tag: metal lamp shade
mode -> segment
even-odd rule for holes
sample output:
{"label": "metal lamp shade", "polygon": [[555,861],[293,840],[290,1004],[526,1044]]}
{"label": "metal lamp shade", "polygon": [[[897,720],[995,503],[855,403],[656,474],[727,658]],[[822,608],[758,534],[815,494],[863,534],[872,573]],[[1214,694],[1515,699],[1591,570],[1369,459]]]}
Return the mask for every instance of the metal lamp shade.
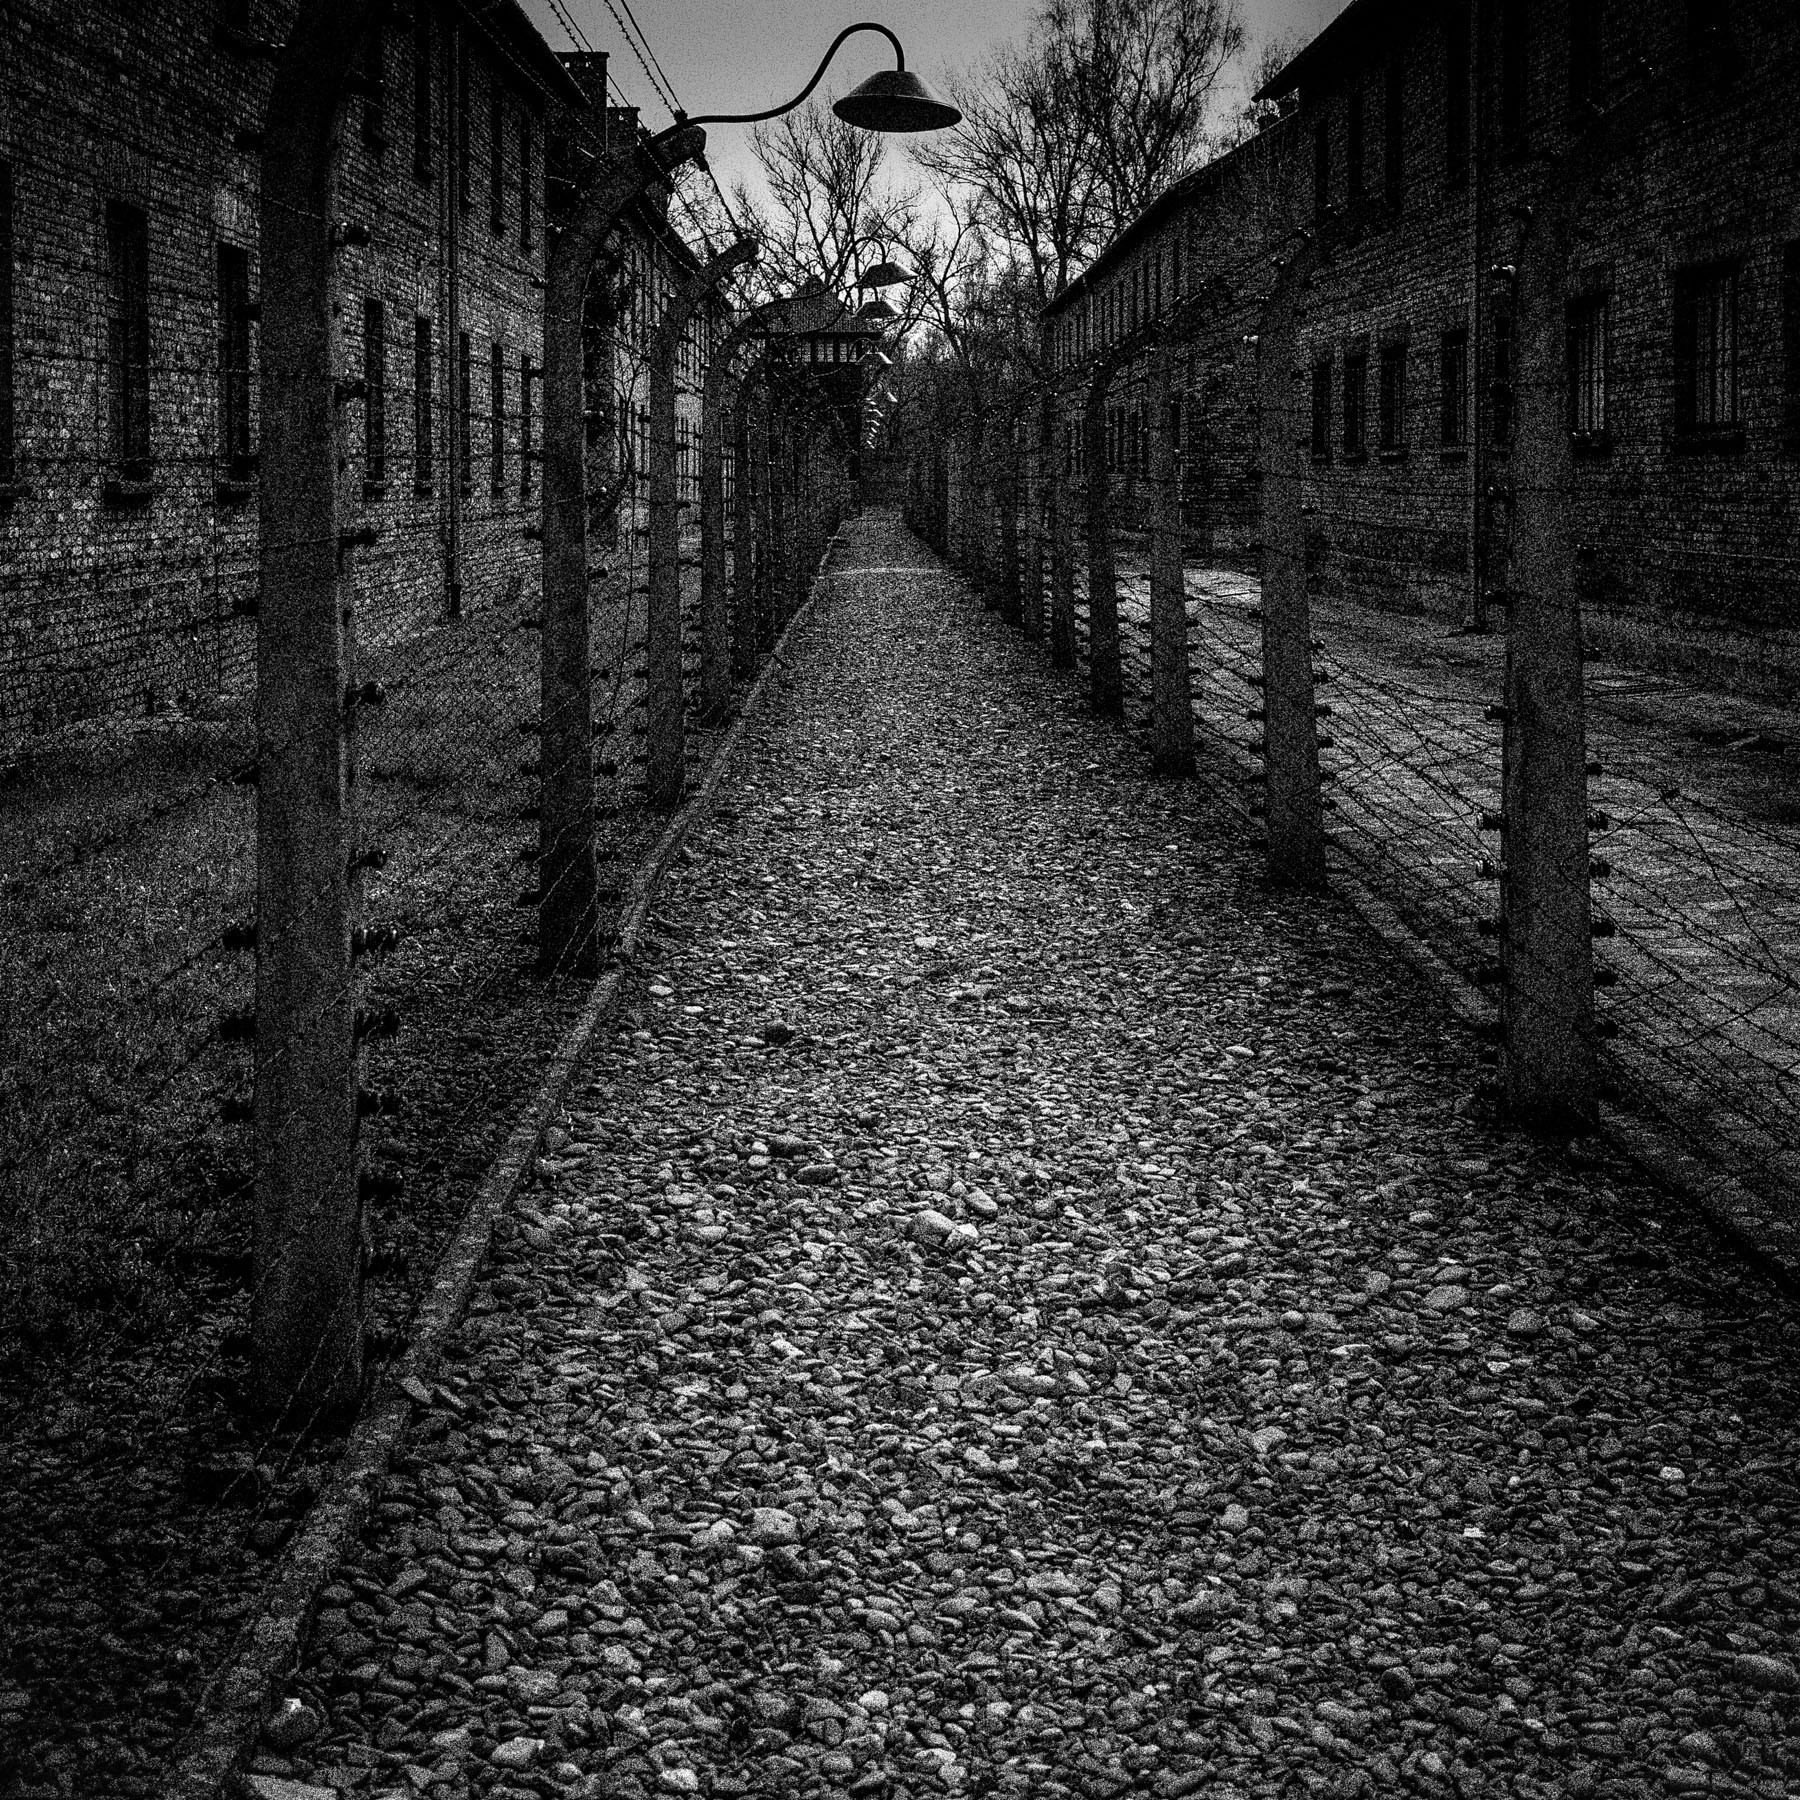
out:
{"label": "metal lamp shade", "polygon": [[875,264],[859,276],[857,285],[862,288],[876,289],[908,282],[912,279],[910,272],[892,260],[883,259]]}
{"label": "metal lamp shade", "polygon": [[911,133],[946,129],[961,122],[961,111],[933,94],[917,74],[904,68],[876,72],[834,103],[833,110],[838,117],[860,129],[888,133]]}

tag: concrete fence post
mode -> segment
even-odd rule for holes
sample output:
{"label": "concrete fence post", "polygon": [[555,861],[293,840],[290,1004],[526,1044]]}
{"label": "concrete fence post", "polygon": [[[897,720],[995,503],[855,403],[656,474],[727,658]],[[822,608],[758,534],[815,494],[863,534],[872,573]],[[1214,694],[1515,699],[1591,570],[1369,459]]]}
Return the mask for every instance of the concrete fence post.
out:
{"label": "concrete fence post", "polygon": [[337,146],[344,89],[368,26],[361,0],[322,0],[302,10],[277,66],[264,125],[261,198],[262,260],[260,587],[257,634],[256,1205],[251,1315],[255,1400],[264,1414],[305,1419],[353,1411],[362,1379],[362,1217],[356,1166],[356,1028],[352,956],[350,705],[346,637],[349,601],[340,373]]}
{"label": "concrete fence post", "polygon": [[1043,426],[1042,408],[1034,408],[1029,418],[1025,439],[1019,451],[1021,502],[1020,592],[1019,623],[1025,639],[1035,642],[1044,638]]}
{"label": "concrete fence post", "polygon": [[1509,479],[1514,515],[1512,582],[1508,593],[1502,758],[1500,970],[1508,1109],[1522,1125],[1541,1130],[1591,1129],[1598,1111],[1587,775],[1580,607],[1574,583],[1568,496],[1573,474],[1566,410],[1566,302],[1570,232],[1570,200],[1553,192],[1535,205],[1516,265],[1515,345],[1519,361]]}
{"label": "concrete fence post", "polygon": [[1112,529],[1107,444],[1106,412],[1113,378],[1121,360],[1111,355],[1098,359],[1092,367],[1082,418],[1087,467],[1085,513],[1089,634],[1089,689],[1091,709],[1100,716],[1123,717],[1122,649]]}
{"label": "concrete fence post", "polygon": [[1181,467],[1177,434],[1180,419],[1173,354],[1165,347],[1156,358],[1149,398],[1151,508],[1150,611],[1153,765],[1159,774],[1180,777],[1193,773],[1194,741],[1187,610],[1184,574]]}
{"label": "concrete fence post", "polygon": [[[622,213],[647,187],[704,150],[705,131],[688,126],[653,154],[637,143],[623,145],[599,159],[546,260],[543,338],[543,552],[540,709],[539,973],[590,977],[599,967],[598,904],[594,850],[592,659],[587,532],[588,508],[582,349],[583,302],[595,257]],[[626,655],[622,642],[611,653]]]}
{"label": "concrete fence post", "polygon": [[1004,621],[1016,627],[1022,623],[1022,561],[1020,541],[1021,483],[1021,455],[1018,440],[1018,413],[1010,402],[1005,416],[994,428],[989,463],[994,472],[992,484],[997,545],[997,607]]}
{"label": "concrete fence post", "polygon": [[756,538],[758,465],[752,454],[755,427],[757,390],[753,371],[748,371],[736,382],[731,411],[732,431],[733,487],[730,625],[731,676],[740,683],[751,679],[756,667]]}
{"label": "concrete fence post", "polygon": [[685,788],[686,687],[684,682],[677,427],[677,370],[685,332],[698,306],[731,272],[755,260],[759,247],[754,239],[739,239],[677,285],[668,297],[651,341],[649,359],[648,602],[646,652],[647,680],[646,803],[666,810],[678,804]]}
{"label": "concrete fence post", "polygon": [[1305,548],[1299,455],[1297,320],[1300,297],[1315,263],[1316,251],[1308,244],[1279,270],[1261,314],[1259,341],[1259,402],[1262,466],[1263,577],[1262,582],[1262,705],[1250,712],[1263,720],[1268,859],[1271,876],[1280,885],[1321,889],[1326,873],[1310,613],[1305,577]]}
{"label": "concrete fence post", "polygon": [[1071,462],[1071,427],[1059,405],[1051,411],[1048,472],[1046,482],[1050,561],[1049,627],[1049,657],[1053,668],[1074,669],[1078,661],[1074,591],[1074,499],[1070,477],[1064,472]]}

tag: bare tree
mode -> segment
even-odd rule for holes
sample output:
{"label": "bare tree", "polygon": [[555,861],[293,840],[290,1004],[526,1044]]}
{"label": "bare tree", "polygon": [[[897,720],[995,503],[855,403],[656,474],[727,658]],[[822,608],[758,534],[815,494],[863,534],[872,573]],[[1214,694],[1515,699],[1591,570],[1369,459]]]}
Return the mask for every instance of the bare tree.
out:
{"label": "bare tree", "polygon": [[876,242],[901,249],[911,241],[917,224],[917,195],[912,185],[894,180],[887,169],[885,139],[846,124],[823,105],[815,103],[756,128],[751,139],[767,185],[769,204],[760,204],[743,182],[734,189],[734,209],[763,239],[762,279],[771,292],[789,292],[818,283],[837,290],[849,284]]}

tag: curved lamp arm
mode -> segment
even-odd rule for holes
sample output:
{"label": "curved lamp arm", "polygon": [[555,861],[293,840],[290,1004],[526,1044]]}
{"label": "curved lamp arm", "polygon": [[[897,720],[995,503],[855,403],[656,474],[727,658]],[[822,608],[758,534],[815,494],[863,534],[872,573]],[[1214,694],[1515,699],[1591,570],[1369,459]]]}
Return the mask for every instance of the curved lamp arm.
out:
{"label": "curved lamp arm", "polygon": [[886,26],[872,22],[860,22],[844,28],[833,41],[811,79],[796,97],[785,103],[762,111],[752,113],[703,115],[692,119],[677,110],[674,124],[658,135],[658,141],[671,136],[684,125],[747,124],[762,122],[792,111],[805,101],[817,87],[837,51],[848,38],[858,32],[875,31],[886,37],[895,50],[897,70],[905,70],[904,49],[896,35]]}

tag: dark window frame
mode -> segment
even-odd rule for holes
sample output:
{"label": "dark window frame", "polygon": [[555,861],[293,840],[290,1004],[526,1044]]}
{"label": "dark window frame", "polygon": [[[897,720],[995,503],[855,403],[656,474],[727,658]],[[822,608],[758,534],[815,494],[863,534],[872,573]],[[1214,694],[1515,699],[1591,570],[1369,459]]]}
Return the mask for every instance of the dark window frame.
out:
{"label": "dark window frame", "polygon": [[1406,184],[1405,133],[1406,115],[1406,84],[1405,63],[1401,57],[1395,55],[1387,65],[1383,95],[1383,171],[1385,204],[1391,213],[1399,213],[1403,208]]}
{"label": "dark window frame", "polygon": [[535,460],[533,438],[534,414],[533,391],[534,370],[530,355],[525,351],[520,358],[520,470],[519,495],[522,501],[532,498],[534,483],[533,473]]}
{"label": "dark window frame", "polygon": [[519,243],[522,251],[529,251],[533,248],[534,217],[533,194],[533,137],[532,118],[529,110],[520,110],[518,124],[520,188],[519,211]]}
{"label": "dark window frame", "polygon": [[1603,0],[1568,0],[1568,45],[1567,49],[1568,99],[1570,109],[1578,118],[1598,109],[1598,97],[1601,89],[1604,52]]}
{"label": "dark window frame", "polygon": [[387,452],[387,367],[385,303],[378,297],[365,297],[363,304],[364,458],[364,498],[373,498],[385,491]]}
{"label": "dark window frame", "polygon": [[457,398],[456,477],[459,490],[465,497],[472,492],[473,439],[472,372],[472,334],[466,330],[458,330],[456,352]]}
{"label": "dark window frame", "polygon": [[1407,344],[1402,341],[1389,341],[1379,346],[1377,384],[1377,451],[1390,458],[1404,457],[1407,451]]}
{"label": "dark window frame", "polygon": [[[12,161],[0,157],[0,490],[12,489],[18,479],[19,459],[17,442],[14,291],[15,273],[14,185]],[[0,499],[9,497],[1,490]]]}
{"label": "dark window frame", "polygon": [[1443,113],[1445,126],[1444,152],[1445,186],[1455,188],[1466,184],[1468,178],[1471,122],[1470,95],[1472,51],[1467,10],[1460,5],[1449,8],[1445,16]]}
{"label": "dark window frame", "polygon": [[472,206],[472,119],[471,115],[472,77],[472,59],[467,34],[465,30],[453,36],[456,126],[455,131],[455,168],[458,210],[467,212]]}
{"label": "dark window frame", "polygon": [[505,348],[496,338],[490,347],[489,390],[489,408],[491,471],[491,493],[496,496],[503,495],[507,486]]}
{"label": "dark window frame", "polygon": [[148,215],[142,207],[117,199],[106,201],[108,337],[107,343],[108,417],[107,461],[118,484],[148,483],[154,458],[150,387],[149,334],[150,327]]}
{"label": "dark window frame", "polygon": [[432,493],[435,481],[435,433],[433,320],[420,313],[414,320],[413,464],[415,493]]}
{"label": "dark window frame", "polygon": [[1566,304],[1566,424],[1576,448],[1597,449],[1605,446],[1608,436],[1608,398],[1611,339],[1608,295],[1602,291],[1572,297]]}
{"label": "dark window frame", "polygon": [[362,97],[361,132],[364,143],[377,155],[387,147],[386,66],[387,29],[382,22],[370,26],[358,75],[358,87]]}
{"label": "dark window frame", "polygon": [[1315,360],[1310,370],[1310,455],[1315,464],[1329,464],[1332,459],[1333,389],[1334,363],[1328,358]]}
{"label": "dark window frame", "polygon": [[1359,84],[1348,89],[1345,94],[1345,178],[1346,204],[1353,206],[1361,202],[1365,195],[1366,156],[1364,91]]}
{"label": "dark window frame", "polygon": [[1800,455],[1800,238],[1784,244],[1782,253],[1783,414],[1782,421],[1783,448],[1790,455]]}
{"label": "dark window frame", "polygon": [[1674,281],[1674,421],[1678,449],[1741,448],[1743,440],[1741,342],[1741,261],[1728,257],[1678,269]]}
{"label": "dark window frame", "polygon": [[1502,145],[1515,152],[1524,145],[1530,128],[1531,51],[1529,0],[1500,0],[1498,26],[1498,89],[1497,121]]}
{"label": "dark window frame", "polygon": [[489,171],[490,227],[495,236],[505,232],[506,147],[506,93],[498,71],[491,73],[489,117],[490,141]]}
{"label": "dark window frame", "polygon": [[1345,462],[1361,462],[1367,459],[1367,396],[1368,352],[1361,348],[1345,353],[1342,392],[1342,454]]}
{"label": "dark window frame", "polygon": [[246,481],[253,467],[251,388],[250,291],[250,253],[241,246],[221,242],[216,245],[216,283],[218,339],[218,466],[225,480],[236,482]]}
{"label": "dark window frame", "polygon": [[1451,451],[1466,451],[1470,443],[1468,365],[1469,332],[1466,326],[1456,326],[1441,332],[1439,350],[1439,449]]}
{"label": "dark window frame", "polygon": [[415,0],[412,49],[413,97],[413,160],[415,176],[428,182],[434,176],[434,100],[436,51],[429,0]]}
{"label": "dark window frame", "polygon": [[1323,106],[1315,123],[1313,159],[1313,207],[1315,219],[1323,220],[1329,215],[1331,208],[1331,143],[1329,111]]}

